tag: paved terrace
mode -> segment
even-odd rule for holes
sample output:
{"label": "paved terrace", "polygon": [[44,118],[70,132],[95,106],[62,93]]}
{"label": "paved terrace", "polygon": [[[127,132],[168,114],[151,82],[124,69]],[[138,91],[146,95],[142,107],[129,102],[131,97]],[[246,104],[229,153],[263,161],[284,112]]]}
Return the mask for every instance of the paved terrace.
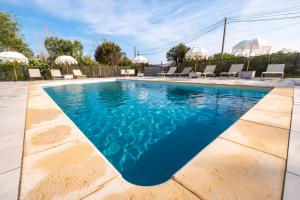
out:
{"label": "paved terrace", "polygon": [[[299,156],[300,135],[299,126],[295,121],[299,120],[299,106],[300,88],[296,86],[293,91],[293,81],[286,80],[282,82],[270,81],[222,80],[202,80],[158,78],[139,78],[139,80],[180,82],[210,84],[221,84],[276,87],[255,106],[191,160],[168,181],[157,186],[145,187],[133,185],[125,181],[117,171],[106,159],[89,141],[75,125],[59,108],[44,91],[41,87],[46,84],[54,85],[100,81],[110,81],[115,79],[105,79],[62,81],[38,81],[30,83],[28,100],[22,171],[19,199],[178,199],[282,199],[299,199],[300,177],[300,160]],[[0,177],[0,199],[17,199],[20,167],[20,162],[16,167],[2,173]],[[22,119],[11,123],[24,124],[26,103],[24,103],[23,113],[10,101],[1,101],[1,106],[5,109],[18,110],[18,116],[11,119]],[[0,83],[0,88],[12,91],[15,86],[19,92],[23,86],[26,92],[27,83]],[[23,130],[19,135],[11,140],[10,144],[0,138],[0,149],[8,145],[7,149],[19,140],[23,141]],[[0,155],[0,160],[12,157],[5,153]],[[18,151],[16,158],[22,158],[22,151]],[[4,120],[0,126],[7,127],[8,122]],[[11,171],[17,172],[17,176],[9,175]],[[289,136],[290,137],[289,152],[287,157]],[[4,115],[7,120],[12,115]],[[9,94],[5,99],[10,99]],[[292,126],[290,124],[293,115]],[[13,161],[8,161],[8,165]],[[285,173],[286,180],[284,185]]]}
{"label": "paved terrace", "polygon": [[23,147],[23,143],[25,124],[26,110],[28,91],[29,82],[1,82],[0,85],[0,199],[17,199],[18,195],[21,166],[22,155]]}

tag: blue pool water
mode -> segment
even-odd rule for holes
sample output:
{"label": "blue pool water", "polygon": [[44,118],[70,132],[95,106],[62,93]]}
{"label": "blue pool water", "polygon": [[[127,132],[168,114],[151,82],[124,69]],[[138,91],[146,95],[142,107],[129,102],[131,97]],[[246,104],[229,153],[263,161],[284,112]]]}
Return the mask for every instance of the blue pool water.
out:
{"label": "blue pool water", "polygon": [[93,143],[106,157],[122,175],[129,182],[140,185],[153,185],[161,183],[167,180],[186,163],[240,117],[263,97],[270,89],[232,87],[170,84],[126,81],[69,85],[44,88],[51,97]]}

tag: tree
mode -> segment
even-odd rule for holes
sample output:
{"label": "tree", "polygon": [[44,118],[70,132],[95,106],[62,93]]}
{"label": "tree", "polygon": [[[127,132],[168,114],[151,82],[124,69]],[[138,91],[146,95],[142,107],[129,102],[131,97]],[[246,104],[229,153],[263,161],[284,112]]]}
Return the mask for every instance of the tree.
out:
{"label": "tree", "polygon": [[101,64],[105,64],[111,66],[115,66],[119,64],[121,60],[121,50],[120,46],[113,42],[105,41],[96,48],[94,56],[95,56],[95,60],[101,63]]}
{"label": "tree", "polygon": [[128,67],[132,66],[132,62],[131,59],[128,58],[125,52],[122,52],[121,55],[121,62],[120,60],[119,66],[124,66],[122,67],[127,66]]}
{"label": "tree", "polygon": [[290,49],[284,48],[276,52],[278,54],[290,54],[297,53],[297,51]]}
{"label": "tree", "polygon": [[80,41],[76,40],[72,41],[73,40],[68,40],[56,37],[49,37],[45,39],[45,41],[44,45],[48,53],[50,60],[54,60],[57,57],[61,55],[69,55],[75,57],[76,59],[80,59],[82,55],[83,47],[83,46]]}
{"label": "tree", "polygon": [[9,50],[17,51],[21,53],[22,53],[29,58],[33,57],[33,52],[25,42],[20,32],[20,27],[18,23],[16,21],[11,15],[11,14],[4,12],[0,12],[0,51]]}
{"label": "tree", "polygon": [[81,58],[80,56],[79,63],[86,66],[97,66],[97,63],[89,56],[82,56]]}
{"label": "tree", "polygon": [[185,55],[190,48],[185,45],[186,44],[181,43],[176,46],[172,48],[167,52],[166,57],[169,62],[174,62],[178,67],[178,64],[182,64],[184,61]]}

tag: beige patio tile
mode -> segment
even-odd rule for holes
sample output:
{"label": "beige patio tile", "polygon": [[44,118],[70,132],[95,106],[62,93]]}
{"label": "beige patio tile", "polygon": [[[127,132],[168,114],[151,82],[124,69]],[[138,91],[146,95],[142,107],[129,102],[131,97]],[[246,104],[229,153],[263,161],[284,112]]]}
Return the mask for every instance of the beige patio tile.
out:
{"label": "beige patio tile", "polygon": [[26,155],[34,153],[45,150],[58,145],[62,144],[80,137],[84,137],[83,135],[78,128],[71,123],[67,118],[66,120],[57,122],[46,126],[42,126],[35,128],[27,129],[25,135],[26,135],[25,139],[24,154]]}
{"label": "beige patio tile", "polygon": [[222,134],[219,137],[227,139],[249,147],[263,151],[280,157],[286,159],[287,155],[288,144],[289,132],[288,130],[264,125],[249,121],[239,120]]}
{"label": "beige patio tile", "polygon": [[293,95],[293,88],[291,87],[277,87],[273,89],[270,93],[271,94],[277,95],[288,96],[292,97]]}
{"label": "beige patio tile", "polygon": [[162,184],[155,186],[146,187],[138,186],[131,184],[125,181],[120,177],[118,177],[105,185],[105,186],[96,192],[83,199],[88,200],[88,199],[92,200],[96,199],[111,200],[167,200],[176,200],[174,199],[182,200],[180,199],[187,200],[199,200],[199,198],[183,187],[172,179]]}
{"label": "beige patio tile", "polygon": [[102,185],[109,180],[118,175],[117,171],[112,167],[104,157],[100,155],[98,151],[85,139],[79,139],[32,155],[24,156],[23,161],[21,187],[21,191],[20,195],[21,199],[79,199],[98,189]]}
{"label": "beige patio tile", "polygon": [[255,109],[254,108],[250,110],[245,114],[240,119],[247,120],[263,124],[272,126],[286,129],[290,129],[291,114],[289,113],[281,113],[268,111]]}
{"label": "beige patio tile", "polygon": [[266,96],[253,107],[256,109],[264,110],[268,111],[279,112],[291,113],[293,105],[293,98],[289,96],[285,96],[269,94]]}
{"label": "beige patio tile", "polygon": [[[31,108],[39,109],[48,108],[56,108],[57,106],[47,94],[44,94],[44,92],[40,92],[41,95],[35,96],[30,96],[28,100],[28,106],[29,110]],[[31,92],[30,93],[31,95]]]}
{"label": "beige patio tile", "polygon": [[27,108],[26,125],[26,129],[35,128],[33,127],[43,126],[65,119],[65,116],[63,112],[58,108],[37,108],[39,109],[31,108]]}
{"label": "beige patio tile", "polygon": [[276,200],[281,198],[282,189],[285,170],[285,160],[259,151],[254,150],[226,140],[217,138],[216,140],[203,150],[185,166],[173,176],[176,180],[197,194],[204,199],[228,199],[232,200],[236,199],[251,200],[269,199]]}

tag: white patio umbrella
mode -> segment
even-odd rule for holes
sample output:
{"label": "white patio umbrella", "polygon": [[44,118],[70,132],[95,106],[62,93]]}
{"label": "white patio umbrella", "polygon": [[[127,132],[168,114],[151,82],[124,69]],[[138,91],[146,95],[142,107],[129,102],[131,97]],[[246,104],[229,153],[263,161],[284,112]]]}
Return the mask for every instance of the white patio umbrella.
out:
{"label": "white patio umbrella", "polygon": [[233,54],[238,55],[247,56],[249,59],[248,58],[247,72],[249,66],[250,58],[251,55],[258,55],[269,54],[271,51],[272,46],[265,40],[260,38],[256,38],[254,39],[241,41],[234,46],[233,45],[232,52]]}
{"label": "white patio umbrella", "polygon": [[185,58],[190,59],[197,59],[201,60],[209,58],[208,57],[208,53],[206,49],[198,47],[193,47],[185,54]]}
{"label": "white patio umbrella", "polygon": [[62,56],[58,56],[55,60],[55,64],[61,64],[70,65],[74,65],[78,64],[77,60],[71,56],[63,55]]}
{"label": "white patio umbrella", "polygon": [[136,56],[132,61],[133,63],[140,64],[144,64],[148,63],[147,57],[146,59],[144,56]]}
{"label": "white patio umbrella", "polygon": [[[185,54],[185,58],[187,59],[200,60],[204,60],[208,58],[208,53],[206,49],[198,47],[193,47]],[[196,73],[196,63],[194,67],[194,69]]]}
{"label": "white patio umbrella", "polygon": [[252,52],[255,55],[259,55],[266,54],[270,53],[271,49],[272,46],[265,40],[260,38],[256,38],[254,39],[241,41],[234,46],[233,45],[232,52],[233,54],[244,55],[244,56],[251,55]]}
{"label": "white patio umbrella", "polygon": [[66,65],[67,67],[67,74],[68,72],[68,66],[71,65],[77,65],[78,63],[76,59],[71,56],[65,55],[61,55],[63,56],[58,56],[55,60],[55,64],[60,65]]}
{"label": "white patio umbrella", "polygon": [[[5,62],[15,62],[28,64],[28,60],[22,53],[11,51],[5,51],[0,53],[0,61]],[[15,65],[13,65],[14,69],[15,80],[17,80],[17,75]]]}
{"label": "white patio umbrella", "polygon": [[140,73],[141,71],[141,66],[144,64],[148,63],[148,59],[143,56],[139,56],[139,55],[135,57],[132,61],[132,62],[137,64],[141,64],[140,69]]}

